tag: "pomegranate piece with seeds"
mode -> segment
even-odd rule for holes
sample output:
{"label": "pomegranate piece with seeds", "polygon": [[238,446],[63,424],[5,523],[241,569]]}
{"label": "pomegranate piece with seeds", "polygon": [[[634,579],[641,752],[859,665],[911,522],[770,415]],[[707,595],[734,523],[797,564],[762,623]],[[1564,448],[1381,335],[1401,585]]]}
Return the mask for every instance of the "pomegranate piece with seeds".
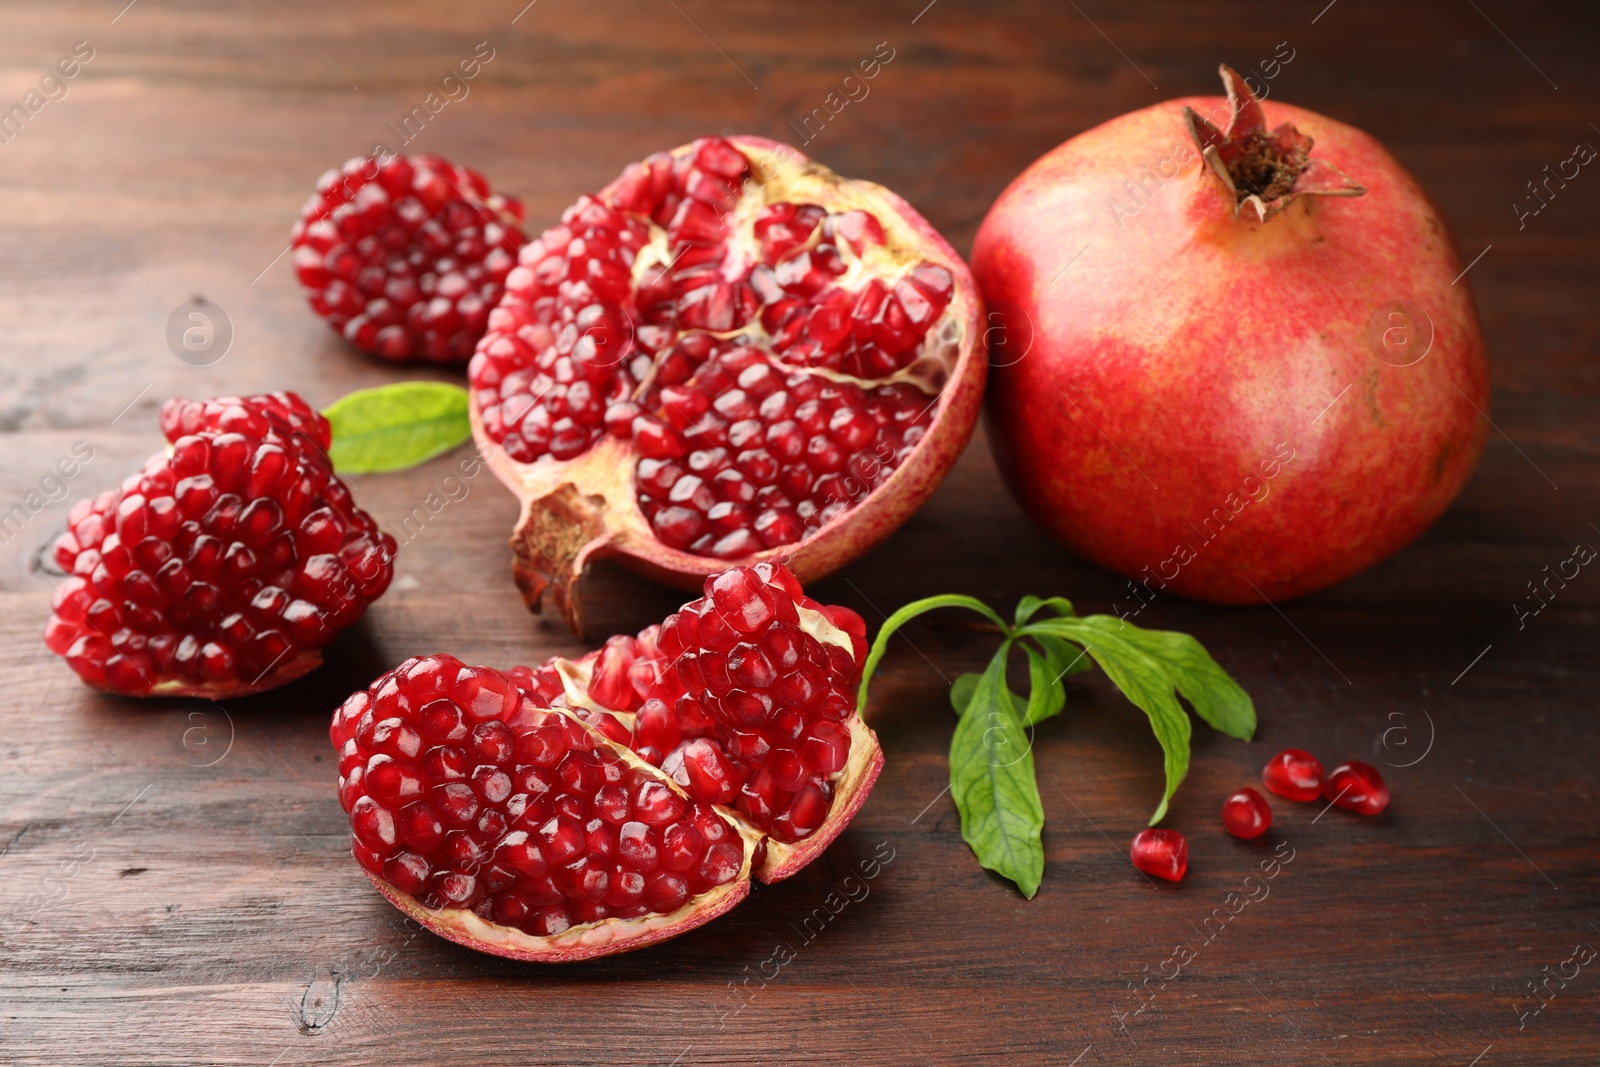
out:
{"label": "pomegranate piece with seeds", "polygon": [[1188,848],[1186,838],[1177,831],[1156,828],[1142,830],[1133,837],[1130,848],[1130,860],[1137,869],[1148,875],[1173,882],[1179,882],[1187,871]]}
{"label": "pomegranate piece with seeds", "polygon": [[1222,810],[1222,819],[1226,830],[1232,836],[1247,840],[1258,838],[1270,828],[1272,817],[1271,809],[1264,797],[1253,788],[1247,787],[1234,793],[1225,800]]}
{"label": "pomegranate piece with seeds", "polygon": [[1339,807],[1365,815],[1375,815],[1384,811],[1390,803],[1390,793],[1379,771],[1367,763],[1355,760],[1340,765],[1330,772],[1323,786],[1323,797]]}
{"label": "pomegranate piece with seeds", "polygon": [[744,899],[752,878],[771,883],[795,873],[830,844],[864,801],[883,763],[877,739],[856,713],[853,692],[866,652],[864,629],[853,612],[815,604],[783,568],[761,563],[707,579],[706,596],[636,637],[616,637],[590,656],[501,672],[440,655],[409,660],[348,699],[334,717],[330,736],[339,754],[340,800],[351,819],[354,854],[375,885],[397,906],[443,937],[494,954],[539,961],[578,960],[642,947],[702,924]]}
{"label": "pomegranate piece with seeds", "polygon": [[513,541],[515,577],[534,608],[548,589],[575,630],[583,625],[577,582],[589,560],[610,555],[644,573],[689,588],[728,565],[781,557],[804,581],[838,568],[890,533],[930,494],[971,436],[986,373],[979,303],[966,265],[924,219],[890,191],[835,175],[789,148],[757,137],[707,138],[631,165],[608,187],[575,203],[555,226],[525,246],[469,368],[474,429],[497,474],[525,504]]}
{"label": "pomegranate piece with seeds", "polygon": [[389,360],[413,359],[459,363],[469,360],[523,245],[523,207],[517,199],[492,193],[483,175],[431,155],[359,157],[323,174],[292,231],[293,264],[313,309],[353,345]]}
{"label": "pomegranate piece with seeds", "polygon": [[338,631],[354,623],[391,580],[395,544],[354,501],[327,461],[328,422],[292,393],[167,401],[160,421],[171,450],[157,454],[119,487],[74,505],[53,557],[69,575],[57,588],[44,640],[91,686],[128,696],[192,696],[219,699],[271,689],[316,668],[323,648]]}
{"label": "pomegranate piece with seeds", "polygon": [[1321,793],[1323,782],[1323,767],[1316,757],[1303,750],[1290,748],[1279,752],[1269,760],[1262,770],[1262,782],[1266,789],[1273,794],[1298,802],[1314,801]]}

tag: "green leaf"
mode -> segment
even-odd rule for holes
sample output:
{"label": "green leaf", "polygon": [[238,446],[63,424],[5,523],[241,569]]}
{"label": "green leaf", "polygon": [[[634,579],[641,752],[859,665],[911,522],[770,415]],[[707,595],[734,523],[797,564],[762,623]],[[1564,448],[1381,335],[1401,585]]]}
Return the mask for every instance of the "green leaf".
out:
{"label": "green leaf", "polygon": [[1082,649],[1059,638],[1043,634],[1032,634],[1032,638],[1040,647],[1044,653],[1052,671],[1051,676],[1058,680],[1090,670],[1093,664],[1092,659]]}
{"label": "green leaf", "polygon": [[[973,673],[964,673],[957,678],[951,689],[950,697],[952,706],[958,716],[963,715],[970,706],[973,693],[981,676]],[[1023,697],[1007,689],[1018,717],[1026,717],[1028,703]]]}
{"label": "green leaf", "polygon": [[1169,800],[1186,775],[1189,763],[1191,728],[1189,720],[1173,691],[1175,684],[1162,661],[1151,656],[1114,629],[1091,624],[1085,618],[1048,620],[1025,627],[1019,634],[1042,632],[1081,643],[1111,680],[1131,702],[1146,712],[1157,739],[1163,748],[1166,785],[1162,798],[1149,823],[1153,826],[1165,816]]}
{"label": "green leaf", "polygon": [[1074,610],[1070,602],[1064,597],[1041,598],[1030,595],[1023,597],[1018,603],[1015,613],[1015,625],[1020,626],[1026,623],[1037,613],[1040,608],[1048,606],[1060,616],[1069,617],[1074,616]]}
{"label": "green leaf", "polygon": [[970,673],[962,673],[953,683],[950,692],[950,698],[952,706],[958,716],[964,715],[971,703],[973,695],[981,675]]}
{"label": "green leaf", "polygon": [[[868,683],[894,631],[916,616],[943,607],[962,607],[981,613],[1004,634],[1001,646],[982,675],[960,674],[951,687],[950,700],[959,717],[950,753],[951,791],[962,820],[963,836],[984,866],[1013,881],[1027,898],[1035,895],[1043,873],[1042,811],[1030,747],[1031,726],[1063,711],[1065,700],[1064,678],[1097,662],[1128,699],[1147,714],[1164,755],[1165,789],[1150,823],[1159,823],[1188,769],[1192,726],[1178,694],[1188,700],[1202,719],[1229,735],[1248,740],[1256,725],[1250,699],[1192,637],[1181,633],[1143,630],[1110,616],[1077,617],[1065,598],[1023,597],[1017,606],[1014,626],[1007,626],[990,608],[970,596],[931,597],[902,608],[884,622],[868,657],[858,699],[865,706]],[[1010,646],[1021,641],[1029,661],[1030,694],[1026,700],[1010,690],[1005,679]],[[1053,615],[1034,621],[1047,608]]]}
{"label": "green leaf", "polygon": [[1030,684],[1030,694],[1024,712],[1024,722],[1030,726],[1060,713],[1065,703],[1065,690],[1057,674],[1053,672],[1047,657],[1030,647],[1023,646],[1029,660]]}
{"label": "green leaf", "polygon": [[1252,699],[1216,662],[1194,637],[1180,632],[1141,629],[1112,616],[1094,615],[1079,620],[1084,626],[1102,634],[1114,632],[1152,658],[1160,661],[1180,694],[1190,702],[1198,716],[1217,730],[1241,740],[1250,740],[1257,725]]}
{"label": "green leaf", "polygon": [[393,471],[412,467],[456,447],[471,437],[467,391],[455,385],[419,381],[400,383],[354,392],[335,402],[323,412],[332,428],[332,443],[328,453],[336,470],[342,473],[364,473]]}
{"label": "green leaf", "polygon": [[984,615],[996,624],[1008,636],[1011,630],[996,613],[981,601],[969,596],[951,594],[922,599],[903,606],[887,618],[879,630],[867,657],[858,691],[857,707],[865,709],[870,679],[886,651],[889,638],[904,624],[925,613],[945,607],[964,607]]}
{"label": "green leaf", "polygon": [[970,704],[955,730],[950,751],[951,795],[961,816],[963,837],[982,865],[1013,881],[1028,899],[1036,893],[1043,874],[1042,830],[1044,819],[1028,737],[1014,705],[1006,698],[1005,669],[1010,641],[1004,643],[974,687]]}

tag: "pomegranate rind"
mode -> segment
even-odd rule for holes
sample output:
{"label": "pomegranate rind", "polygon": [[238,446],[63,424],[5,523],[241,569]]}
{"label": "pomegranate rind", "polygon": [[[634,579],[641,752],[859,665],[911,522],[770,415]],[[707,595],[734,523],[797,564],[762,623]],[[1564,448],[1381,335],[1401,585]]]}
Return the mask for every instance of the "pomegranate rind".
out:
{"label": "pomegranate rind", "polygon": [[949,271],[955,283],[950,303],[924,343],[941,347],[946,373],[927,432],[906,460],[856,506],[800,541],[730,560],[670,548],[655,536],[636,499],[633,444],[607,435],[584,454],[565,462],[546,455],[530,464],[516,463],[485,432],[476,398],[469,407],[473,434],[492,471],[524,504],[512,538],[513,576],[531,610],[538,611],[547,592],[575,634],[586,634],[579,585],[589,563],[609,557],[631,570],[672,587],[695,591],[707,577],[733,566],[780,560],[804,584],[836,571],[888,537],[930,497],[971,439],[980,411],[988,365],[981,298],[968,266],[947,241],[902,198],[875,183],[843,178],[789,146],[760,137],[727,137],[764,177],[781,174],[819,202],[860,207],[892,222],[888,228],[924,259]]}
{"label": "pomegranate rind", "polygon": [[629,919],[612,918],[575,926],[558,935],[540,937],[487,921],[470,911],[455,909],[431,910],[363,868],[363,873],[391,904],[436,935],[479,952],[527,962],[560,963],[593,959],[646,947],[677,936],[706,923],[730,910],[750,894],[749,851],[740,877],[687,902],[672,913]]}

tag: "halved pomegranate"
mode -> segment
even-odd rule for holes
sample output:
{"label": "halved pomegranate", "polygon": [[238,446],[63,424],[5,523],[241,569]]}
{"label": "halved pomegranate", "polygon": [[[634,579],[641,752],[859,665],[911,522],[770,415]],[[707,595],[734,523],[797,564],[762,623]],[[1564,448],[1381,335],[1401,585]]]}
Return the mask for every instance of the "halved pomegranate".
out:
{"label": "halved pomegranate", "polygon": [[746,897],[752,877],[771,883],[797,872],[837,836],[864,802],[883,764],[877,738],[857,714],[854,695],[867,649],[864,624],[851,611],[812,602],[788,570],[765,562],[707,578],[704,597],[635,637],[616,637],[590,656],[501,672],[440,655],[409,660],[348,699],[334,717],[330,736],[340,755],[340,800],[351,818],[354,854],[376,887],[395,905],[439,935],[486,953],[553,963],[612,954],[660,941],[709,921]]}
{"label": "halved pomegranate", "polygon": [[833,571],[888,535],[928,497],[971,437],[986,372],[978,296],[966,265],[931,226],[893,192],[835,174],[785,145],[753,137],[706,138],[633,164],[597,195],[579,198],[557,225],[524,247],[469,367],[474,433],[492,455],[490,466],[525,504],[512,540],[515,578],[534,609],[548,589],[575,631],[583,628],[577,582],[589,561],[608,556],[670,584],[690,588],[730,563],[782,558],[804,581]]}

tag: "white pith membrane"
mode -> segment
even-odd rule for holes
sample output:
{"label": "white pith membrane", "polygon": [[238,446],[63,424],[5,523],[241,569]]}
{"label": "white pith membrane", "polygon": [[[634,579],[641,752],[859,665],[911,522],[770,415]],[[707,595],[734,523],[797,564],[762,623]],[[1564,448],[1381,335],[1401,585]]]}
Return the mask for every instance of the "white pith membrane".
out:
{"label": "white pith membrane", "polygon": [[[848,717],[850,749],[845,766],[825,779],[834,787],[827,818],[815,833],[795,843],[783,843],[751,825],[745,814],[730,806],[701,801],[672,773],[652,765],[626,746],[608,738],[579,712],[611,714],[632,733],[636,713],[609,708],[593,699],[589,691],[598,653],[574,661],[558,658],[546,663],[562,679],[564,705],[542,707],[524,692],[516,718],[546,712],[580,724],[598,747],[607,746],[631,768],[663,783],[693,808],[709,808],[735,830],[742,844],[742,863],[736,877],[689,899],[671,912],[656,912],[633,918],[613,917],[571,925],[559,934],[537,935],[487,920],[467,908],[430,908],[364,867],[362,871],[387,899],[424,926],[443,937],[480,951],[517,958],[555,962],[593,958],[650,945],[697,927],[726,912],[748,895],[753,877],[769,883],[790,875],[832,841],[834,834],[823,832],[840,812],[851,814],[881,768],[882,754],[875,735],[857,713]],[[798,628],[818,641],[854,654],[852,638],[818,610],[797,603]],[[763,852],[759,867],[754,861]]]}
{"label": "white pith membrane", "polygon": [[[971,432],[969,426],[943,419],[955,370],[978,342],[976,302],[965,266],[896,196],[874,183],[847,179],[794,153],[761,154],[762,143],[728,138],[753,166],[726,221],[720,277],[744,278],[761,254],[753,223],[763,208],[773,203],[813,204],[834,216],[859,209],[880,222],[883,243],[866,242],[859,254],[842,235],[831,240],[845,269],[805,302],[814,307],[834,287],[854,293],[874,279],[892,296],[895,284],[923,265],[942,268],[953,281],[948,303],[924,332],[909,363],[883,378],[862,378],[788,359],[773,351],[760,306],[743,326],[723,332],[675,328],[631,393],[646,414],[661,415],[654,375],[680,338],[695,334],[759,350],[780,376],[798,372],[819,381],[847,383],[868,392],[894,384],[913,389],[928,402],[918,417],[920,440],[900,447],[874,486],[850,475],[849,464],[836,472],[853,486],[841,497],[825,497],[815,484],[799,502],[814,508],[799,539],[729,558],[671,546],[659,537],[642,506],[636,468],[641,454],[633,439],[603,431],[584,453],[562,460],[547,452],[530,462],[518,462],[497,447],[491,450],[490,467],[523,500],[523,511],[512,541],[515,577],[535,609],[546,589],[553,589],[559,607],[582,633],[582,607],[570,593],[590,560],[614,555],[631,568],[687,588],[731,565],[781,559],[804,581],[833,569],[903,521],[930,492],[945,464],[928,442]],[[631,264],[634,290],[674,260],[667,229],[644,216],[629,215],[647,225],[648,237]],[[475,382],[470,415],[480,443],[497,445],[485,428]],[[784,262],[825,241],[820,221],[803,243],[784,255]],[[860,512],[867,537],[841,535],[842,519]],[[741,472],[737,447],[725,447],[729,468]],[[843,508],[823,519],[827,498]],[[674,150],[674,158],[693,152],[691,144]]]}

